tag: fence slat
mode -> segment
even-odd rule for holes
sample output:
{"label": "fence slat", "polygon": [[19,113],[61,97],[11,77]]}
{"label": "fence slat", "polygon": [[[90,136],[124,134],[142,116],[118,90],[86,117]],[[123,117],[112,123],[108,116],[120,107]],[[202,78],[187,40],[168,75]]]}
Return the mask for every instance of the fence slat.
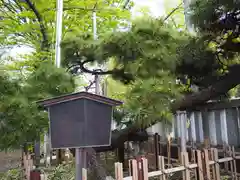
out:
{"label": "fence slat", "polygon": [[[216,173],[215,174],[216,168],[215,170],[215,165],[213,165],[211,166],[212,172],[213,180],[217,180]],[[211,148],[211,160],[214,160],[214,150],[215,149]]]}
{"label": "fence slat", "polygon": [[87,169],[83,168],[82,169],[82,180],[87,180]]}
{"label": "fence slat", "polygon": [[160,180],[166,180],[165,169],[164,156],[159,156],[159,170],[161,170],[163,174],[160,176]]}
{"label": "fence slat", "polygon": [[216,180],[220,180],[220,167],[218,161],[218,151],[215,147],[214,150],[214,161],[217,162],[213,165],[215,166]]}
{"label": "fence slat", "polygon": [[117,163],[119,162],[115,163],[115,176],[116,180],[123,180],[123,168],[122,163]]}
{"label": "fence slat", "polygon": [[204,162],[206,174],[207,179],[211,179],[210,170],[209,162],[209,158],[208,149],[205,149],[203,150],[204,154],[204,161],[206,162]]}
{"label": "fence slat", "polygon": [[134,160],[130,159],[128,162],[129,166],[128,169],[129,171],[129,175],[132,176],[133,176],[133,170],[132,161]]}
{"label": "fence slat", "polygon": [[[184,152],[181,152],[180,156],[181,154],[180,160],[181,164],[185,169],[184,160]],[[182,172],[182,179],[185,180],[186,178],[185,172],[183,170]]]}
{"label": "fence slat", "polygon": [[[224,157],[227,157],[228,155],[228,146],[226,145],[225,144],[223,148],[224,150]],[[224,162],[224,167],[226,172],[230,171],[229,170],[229,164],[228,160]],[[229,160],[230,162],[230,159]],[[220,161],[219,160],[219,162],[220,162]]]}
{"label": "fence slat", "polygon": [[198,149],[197,152],[197,157],[198,171],[198,180],[204,180],[203,175],[202,159],[202,158],[200,149],[199,151]]}
{"label": "fence slat", "polygon": [[236,162],[236,158],[235,149],[233,145],[232,150],[233,164],[234,180],[237,180],[237,173]]}
{"label": "fence slat", "polygon": [[[196,158],[196,150],[193,150],[191,151],[192,157],[191,161],[195,164],[196,164],[196,165],[195,167],[194,165],[195,169],[193,169],[194,173],[194,177],[197,178],[197,168],[196,170],[197,164],[195,163],[197,163]],[[193,164],[190,164],[189,167],[189,168],[193,168],[192,167]]]}
{"label": "fence slat", "polygon": [[184,165],[186,169],[185,172],[185,176],[186,180],[190,180],[190,176],[189,165],[189,159],[188,154],[186,151],[184,154]]}
{"label": "fence slat", "polygon": [[132,170],[132,178],[133,176],[132,180],[138,180],[138,176],[137,165],[137,161],[136,160],[132,160],[131,162]]}
{"label": "fence slat", "polygon": [[148,180],[148,160],[146,158],[142,158],[142,162],[143,174],[143,180]]}
{"label": "fence slat", "polygon": [[160,152],[159,146],[160,142],[159,141],[159,135],[156,133],[154,136],[154,145],[155,159],[155,166],[157,167],[155,167],[157,171],[159,168],[159,163],[158,158],[160,153],[159,150]]}
{"label": "fence slat", "polygon": [[[230,169],[231,173],[231,177],[233,180],[235,176],[234,171],[233,163],[234,159],[233,158],[230,162]],[[231,155],[229,156],[233,157],[232,152],[233,154],[232,149],[232,147],[229,147],[229,154],[227,155]]]}

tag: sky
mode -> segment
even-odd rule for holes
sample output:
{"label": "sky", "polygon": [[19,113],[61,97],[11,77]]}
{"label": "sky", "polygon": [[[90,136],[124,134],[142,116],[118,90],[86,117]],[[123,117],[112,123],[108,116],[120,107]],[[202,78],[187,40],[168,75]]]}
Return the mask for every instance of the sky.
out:
{"label": "sky", "polygon": [[133,0],[135,4],[135,7],[133,9],[133,13],[132,11],[133,16],[137,16],[139,13],[136,11],[141,7],[145,7],[143,6],[149,7],[151,14],[156,17],[160,16],[164,14],[164,0]]}

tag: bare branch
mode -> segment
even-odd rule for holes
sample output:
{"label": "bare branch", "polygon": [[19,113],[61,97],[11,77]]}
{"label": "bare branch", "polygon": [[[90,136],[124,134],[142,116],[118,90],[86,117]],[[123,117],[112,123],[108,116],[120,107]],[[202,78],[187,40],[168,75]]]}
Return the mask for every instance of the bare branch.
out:
{"label": "bare branch", "polygon": [[179,9],[181,9],[179,8],[183,5],[182,4],[181,2],[177,7],[172,10],[164,19],[164,23],[167,19],[168,21],[168,18],[172,16],[174,12],[175,12]]}
{"label": "bare branch", "polygon": [[29,7],[34,13],[38,21],[40,27],[40,31],[42,35],[43,40],[42,41],[41,45],[41,49],[47,51],[50,49],[48,48],[50,45],[48,41],[46,28],[45,28],[44,24],[43,19],[39,12],[36,8],[34,4],[29,0],[25,0],[25,1]]}

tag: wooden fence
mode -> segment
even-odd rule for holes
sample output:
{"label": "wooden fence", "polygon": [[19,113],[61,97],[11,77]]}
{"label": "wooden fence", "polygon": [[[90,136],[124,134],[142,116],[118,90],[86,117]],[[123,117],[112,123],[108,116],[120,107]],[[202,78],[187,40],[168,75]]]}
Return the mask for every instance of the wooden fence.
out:
{"label": "wooden fence", "polygon": [[217,148],[210,148],[212,149],[194,150],[195,157],[189,162],[189,154],[186,152],[181,152],[180,161],[181,159],[181,165],[176,167],[170,168],[166,168],[164,156],[159,156],[158,161],[159,161],[158,166],[158,170],[156,171],[148,172],[148,160],[143,157],[138,159],[134,159],[129,161],[129,176],[125,177],[124,176],[122,163],[115,163],[115,176],[116,180],[147,180],[151,177],[158,177],[162,180],[164,180],[178,172],[183,180],[197,179],[198,180],[221,180],[221,170],[220,165],[223,164],[225,168],[227,165],[228,174],[232,180],[237,180],[238,176],[236,169],[236,160],[240,158],[240,156],[236,156],[235,153],[234,148],[231,148],[231,154],[229,157],[219,158],[219,154]]}
{"label": "wooden fence", "polygon": [[23,179],[30,180],[30,173],[33,168],[33,160],[30,154],[26,153],[23,153],[22,160],[23,162],[22,163],[24,175]]}

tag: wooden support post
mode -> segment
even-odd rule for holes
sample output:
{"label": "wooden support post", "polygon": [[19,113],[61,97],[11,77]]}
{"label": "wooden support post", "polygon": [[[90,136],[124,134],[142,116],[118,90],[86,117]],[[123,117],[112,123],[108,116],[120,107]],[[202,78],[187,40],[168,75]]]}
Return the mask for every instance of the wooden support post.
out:
{"label": "wooden support post", "polygon": [[198,169],[197,167],[198,171],[198,178],[196,179],[200,180],[204,180],[203,176],[203,172],[202,159],[202,155],[200,150],[197,150],[197,161]]}
{"label": "wooden support post", "polygon": [[159,156],[159,170],[160,170],[164,173],[160,176],[160,180],[166,180],[165,169],[165,167],[164,156]]}
{"label": "wooden support post", "polygon": [[159,150],[159,155],[163,155],[163,145],[161,143],[161,137],[162,136],[158,135],[158,144],[159,148],[158,146]]}
{"label": "wooden support post", "polygon": [[218,161],[218,151],[215,147],[213,151],[214,151],[214,157],[213,157],[215,162],[214,167],[215,165],[215,172],[216,180],[220,180],[220,169]]}
{"label": "wooden support post", "polygon": [[204,166],[205,168],[204,169],[206,177],[206,179],[211,179],[210,171],[209,158],[208,149],[204,149],[203,151],[204,155]]}

